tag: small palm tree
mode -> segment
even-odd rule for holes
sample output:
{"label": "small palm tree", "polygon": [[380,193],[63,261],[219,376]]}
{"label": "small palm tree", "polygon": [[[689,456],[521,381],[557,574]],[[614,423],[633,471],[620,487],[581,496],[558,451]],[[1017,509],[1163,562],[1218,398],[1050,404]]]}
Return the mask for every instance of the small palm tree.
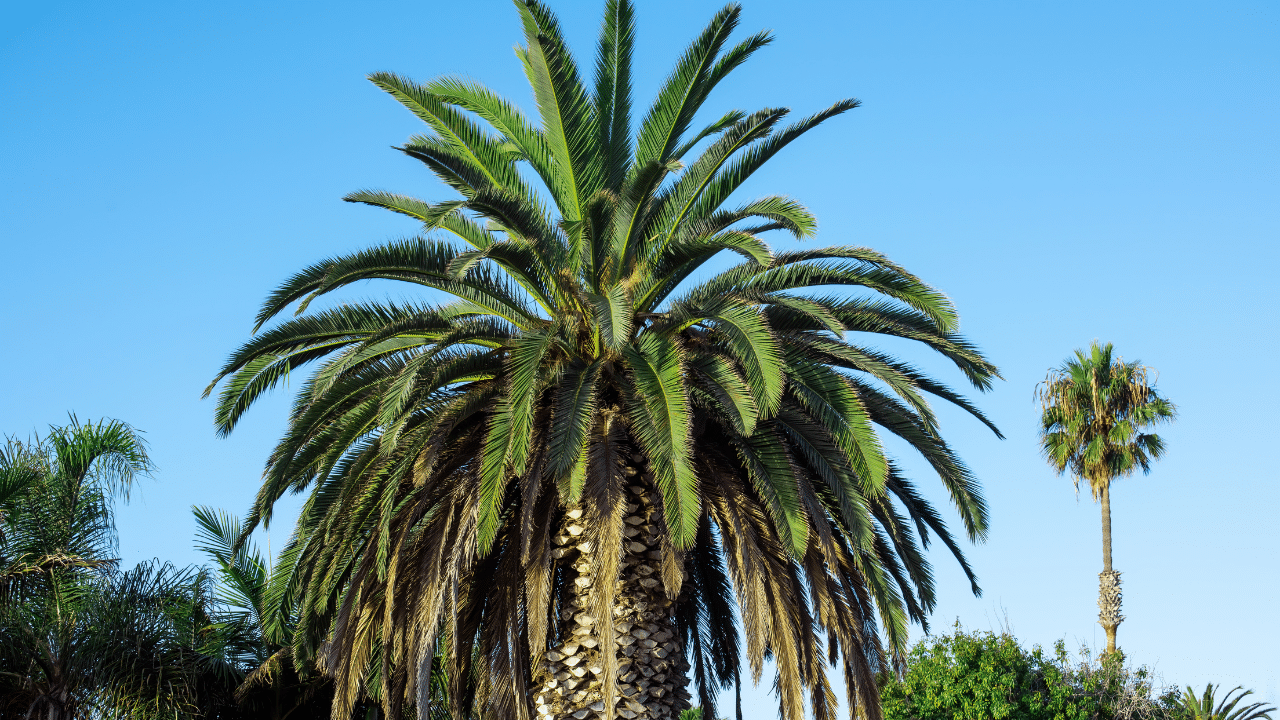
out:
{"label": "small palm tree", "polygon": [[[237,696],[235,705],[264,718],[281,718],[297,709],[317,693],[300,680],[287,651],[287,625],[276,624],[277,633],[284,632],[284,637],[269,638],[268,604],[265,595],[268,577],[267,561],[252,543],[237,543],[240,522],[227,513],[206,507],[192,507],[197,526],[196,547],[213,561],[215,599],[218,605],[210,615],[211,642],[205,644],[206,653],[224,661],[230,686]],[[326,702],[305,713],[312,716],[325,714],[329,708]]]}
{"label": "small palm tree", "polygon": [[[702,127],[695,119],[718,84],[772,39],[764,32],[730,44],[741,9],[724,7],[684,53],[633,133],[630,88],[634,22],[629,0],[608,0],[591,84],[585,83],[552,12],[536,0],[516,2],[527,43],[517,51],[534,92],[540,124],[480,84],[456,77],[418,83],[382,72],[370,79],[425,122],[429,131],[400,147],[460,195],[436,204],[392,193],[362,190],[346,199],[391,210],[422,223],[422,235],[311,265],[284,283],[263,305],[258,329],[298,303],[298,316],[264,331],[235,352],[206,392],[220,386],[218,430],[230,433],[249,406],[294,371],[311,366],[244,530],[266,521],[284,492],[312,491],[271,585],[278,602],[298,612],[292,647],[299,662],[317,656],[337,682],[336,717],[344,718],[361,692],[377,691],[389,719],[431,704],[427,680],[443,667],[455,716],[673,719],[690,705],[690,675],[704,711],[714,718],[716,691],[741,682],[741,639],[753,680],[775,658],[781,715],[801,720],[807,694],[815,719],[830,718],[835,701],[824,666],[841,658],[851,707],[878,716],[875,674],[903,657],[909,621],[924,623],[935,602],[934,578],[920,546],[936,534],[979,587],[944,519],[886,455],[879,433],[895,434],[924,456],[941,479],[971,540],[985,537],[988,515],[977,481],[944,441],[928,398],[950,402],[987,422],[967,398],[874,345],[885,336],[912,341],[950,361],[978,390],[988,389],[997,369],[957,332],[958,316],[945,296],[876,251],[850,245],[775,253],[761,237],[774,230],[812,238],[817,220],[795,199],[774,195],[737,204],[733,194],[784,146],[859,103],[846,99],[788,126],[786,108],[727,112]],[[398,281],[428,291],[423,301],[351,303],[308,313],[312,301],[370,278]]]}
{"label": "small palm tree", "polygon": [[1261,703],[1257,703],[1237,708],[1236,706],[1254,691],[1245,691],[1239,686],[1230,691],[1225,698],[1215,706],[1215,686],[1211,683],[1206,685],[1203,695],[1198,698],[1190,686],[1186,688],[1179,705],[1185,720],[1270,720],[1277,708]]}
{"label": "small palm tree", "polygon": [[293,661],[291,641],[295,618],[280,615],[281,607],[270,602],[269,565],[267,559],[251,542],[238,542],[241,524],[235,517],[223,511],[201,506],[192,508],[197,525],[196,547],[212,561],[215,580],[212,591],[217,602],[209,618],[209,631],[200,648],[207,659],[206,670],[217,666],[226,691],[224,715],[281,720],[290,717],[328,717],[333,697],[333,683],[312,667],[297,667]]}
{"label": "small palm tree", "polygon": [[1077,349],[1075,357],[1049,373],[1036,392],[1042,404],[1041,448],[1049,462],[1059,473],[1070,471],[1078,491],[1081,480],[1087,482],[1093,498],[1100,503],[1102,520],[1103,571],[1100,575],[1099,620],[1107,634],[1107,652],[1116,652],[1116,631],[1120,621],[1120,574],[1112,569],[1110,486],[1115,479],[1133,474],[1139,469],[1148,474],[1151,462],[1164,454],[1164,442],[1158,435],[1144,431],[1158,423],[1172,421],[1176,408],[1156,392],[1148,369],[1137,362],[1127,363],[1113,356],[1113,345],[1094,342],[1087,353]]}

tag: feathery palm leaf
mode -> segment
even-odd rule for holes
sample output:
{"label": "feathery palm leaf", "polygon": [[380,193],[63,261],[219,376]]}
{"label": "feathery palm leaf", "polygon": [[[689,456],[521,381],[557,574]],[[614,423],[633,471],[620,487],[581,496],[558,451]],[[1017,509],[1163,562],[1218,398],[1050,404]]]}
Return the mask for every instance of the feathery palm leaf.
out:
{"label": "feathery palm leaf", "polygon": [[1211,683],[1206,685],[1202,695],[1198,698],[1189,685],[1180,699],[1179,707],[1188,720],[1269,720],[1277,709],[1262,702],[1236,707],[1248,696],[1254,693],[1250,690],[1244,690],[1238,686],[1227,693],[1226,697],[1215,705],[1215,686]]}

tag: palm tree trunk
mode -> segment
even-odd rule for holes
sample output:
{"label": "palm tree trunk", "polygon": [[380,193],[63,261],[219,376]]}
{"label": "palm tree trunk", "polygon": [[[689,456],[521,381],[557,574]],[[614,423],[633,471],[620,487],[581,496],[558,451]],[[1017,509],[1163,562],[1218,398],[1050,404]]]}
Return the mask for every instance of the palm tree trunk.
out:
{"label": "palm tree trunk", "polygon": [[1103,556],[1104,570],[1099,576],[1100,584],[1098,605],[1100,610],[1099,621],[1106,633],[1107,641],[1106,653],[1116,653],[1116,631],[1123,617],[1120,613],[1121,606],[1120,573],[1112,570],[1112,543],[1109,483],[1103,483],[1100,492],[1100,500],[1102,519]]}
{"label": "palm tree trunk", "polygon": [[1112,546],[1111,518],[1109,496],[1109,484],[1103,484],[1100,493],[1101,516],[1104,572],[1108,573],[1112,572]]}
{"label": "palm tree trunk", "polygon": [[[660,573],[663,561],[657,498],[650,480],[641,477],[634,467],[625,470],[637,484],[629,486],[624,523],[621,560],[612,618],[592,617],[591,574],[596,568],[592,543],[588,540],[581,510],[570,508],[562,533],[553,540],[562,547],[555,553],[579,572],[572,585],[572,607],[562,612],[562,641],[547,653],[534,701],[540,720],[582,720],[608,717],[602,690],[603,652],[614,652],[617,659],[617,697],[612,699],[613,715],[628,720],[673,720],[689,705],[687,660],[679,641],[673,603],[666,595]],[[615,646],[606,649],[601,642],[601,623],[611,621],[614,627]]]}

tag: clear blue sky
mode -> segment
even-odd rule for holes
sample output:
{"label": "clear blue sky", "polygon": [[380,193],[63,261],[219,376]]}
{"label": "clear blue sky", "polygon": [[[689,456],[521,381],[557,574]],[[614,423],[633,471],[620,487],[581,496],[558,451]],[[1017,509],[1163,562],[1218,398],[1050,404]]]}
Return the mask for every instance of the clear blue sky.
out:
{"label": "clear blue sky", "polygon": [[[1245,685],[1278,703],[1280,496],[1275,467],[1277,241],[1280,228],[1280,7],[1271,2],[823,3],[746,1],[743,29],[773,28],[779,41],[738,73],[709,104],[715,110],[785,105],[803,114],[850,95],[866,104],[792,146],[749,191],[790,193],[810,204],[822,222],[818,243],[857,243],[879,249],[952,295],[968,333],[1000,365],[1006,379],[979,402],[1009,436],[999,442],[972,420],[944,411],[945,430],[982,479],[994,514],[990,542],[968,550],[986,593],[975,600],[947,556],[935,553],[942,593],[934,627],[998,628],[1005,620],[1024,641],[1102,644],[1094,603],[1101,558],[1097,508],[1049,470],[1036,452],[1033,389],[1048,368],[1096,337],[1159,369],[1159,387],[1180,406],[1181,419],[1166,432],[1171,451],[1150,476],[1122,481],[1114,491],[1115,560],[1126,581],[1120,643],[1134,661],[1154,665],[1169,683]],[[384,68],[419,78],[464,72],[531,106],[512,47],[520,38],[515,13],[501,0],[453,3],[25,3],[11,6],[0,29],[0,268],[0,433],[25,435],[76,414],[119,417],[146,431],[160,470],[120,515],[122,558],[194,562],[192,503],[244,511],[284,414],[286,395],[257,408],[229,440],[216,439],[202,390],[226,355],[247,338],[257,304],[274,285],[307,263],[414,230],[390,214],[338,201],[351,190],[373,186],[442,200],[449,195],[418,166],[388,148],[420,129],[412,117],[362,78]],[[711,0],[639,0],[638,98],[646,102],[682,47],[719,6]],[[602,3],[561,0],[555,4],[580,55],[589,57]],[[771,718],[776,707],[761,688],[748,702],[748,718]],[[400,288],[369,286],[360,293],[394,296]],[[277,549],[288,528],[275,526]]]}

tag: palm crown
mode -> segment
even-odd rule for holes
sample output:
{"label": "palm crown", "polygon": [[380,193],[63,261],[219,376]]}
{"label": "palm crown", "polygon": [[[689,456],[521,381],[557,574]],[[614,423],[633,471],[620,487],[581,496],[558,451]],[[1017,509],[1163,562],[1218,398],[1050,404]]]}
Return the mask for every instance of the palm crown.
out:
{"label": "palm crown", "polygon": [[1197,697],[1192,688],[1188,686],[1179,701],[1179,706],[1188,720],[1271,720],[1271,713],[1277,711],[1275,707],[1259,702],[1238,707],[1253,691],[1247,691],[1238,686],[1229,691],[1223,699],[1214,706],[1215,690],[1221,690],[1208,683],[1201,697]]}
{"label": "palm crown", "polygon": [[1144,431],[1159,423],[1171,420],[1176,412],[1174,405],[1160,395],[1148,378],[1147,368],[1136,362],[1127,363],[1114,356],[1113,345],[1094,342],[1088,352],[1077,350],[1074,357],[1050,374],[1039,390],[1043,406],[1041,425],[1041,447],[1050,463],[1059,473],[1070,470],[1077,485],[1081,479],[1087,480],[1095,500],[1112,479],[1130,475],[1139,469],[1149,473],[1151,461],[1160,458],[1164,451],[1164,442],[1158,435]]}
{"label": "palm crown", "polygon": [[[294,641],[297,658],[311,657],[328,640],[321,662],[338,679],[338,714],[363,692],[381,697],[389,712],[425,702],[426,676],[445,662],[458,713],[477,697],[493,715],[526,717],[533,687],[585,615],[618,615],[619,596],[642,587],[629,569],[658,565],[655,608],[628,610],[672,624],[679,660],[662,674],[693,671],[703,706],[712,706],[714,688],[740,680],[735,609],[742,614],[750,669],[758,681],[765,659],[776,656],[783,716],[802,718],[806,687],[817,718],[833,710],[820,641],[824,632],[833,660],[842,653],[851,706],[877,708],[873,673],[888,661],[875,625],[883,625],[892,655],[905,648],[907,620],[923,622],[935,599],[931,571],[919,545],[935,533],[974,578],[939,514],[889,460],[876,433],[891,432],[920,452],[941,478],[971,539],[984,536],[988,517],[977,483],[941,437],[927,397],[943,398],[990,424],[963,396],[864,341],[879,335],[915,340],[948,358],[978,389],[987,389],[997,369],[957,334],[957,314],[947,298],[877,252],[851,245],[774,253],[760,236],[772,230],[813,237],[816,220],[798,201],[778,195],[730,205],[735,190],[782,148],[820,123],[859,105],[848,99],[788,126],[786,109],[728,113],[702,128],[693,123],[713,88],[772,38],[764,32],[730,45],[740,8],[726,6],[684,52],[634,134],[630,94],[633,8],[626,0],[608,1],[591,86],[584,82],[551,11],[533,0],[517,3],[527,44],[518,51],[536,99],[540,125],[478,83],[447,77],[421,85],[385,72],[370,77],[431,129],[398,149],[425,164],[461,198],[434,204],[391,193],[361,191],[345,199],[390,209],[422,222],[422,235],[314,264],[286,281],[263,305],[255,332],[297,302],[300,316],[265,330],[234,353],[207,392],[222,383],[216,416],[220,432],[230,432],[248,406],[300,366],[319,363],[297,396],[287,432],[273,453],[244,531],[270,518],[273,503],[288,490],[312,490],[269,592],[273,602],[300,606]],[[399,280],[446,293],[448,303],[347,303],[302,315],[315,298],[368,278]],[[627,659],[595,650],[601,684],[538,707],[551,715],[619,693]],[[726,251],[742,256],[739,264],[708,274],[706,265]],[[602,622],[593,631],[602,648],[614,647],[614,629]],[[821,286],[858,289],[857,294],[812,291]]]}

